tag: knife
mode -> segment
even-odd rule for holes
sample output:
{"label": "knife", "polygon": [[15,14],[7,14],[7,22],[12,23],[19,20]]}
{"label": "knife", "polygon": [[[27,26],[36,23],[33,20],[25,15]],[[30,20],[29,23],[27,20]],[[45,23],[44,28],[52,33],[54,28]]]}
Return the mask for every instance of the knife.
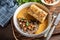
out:
{"label": "knife", "polygon": [[46,39],[47,40],[49,40],[52,35],[55,28],[59,22],[60,20],[60,13],[59,13],[53,25],[53,26],[50,31]]}

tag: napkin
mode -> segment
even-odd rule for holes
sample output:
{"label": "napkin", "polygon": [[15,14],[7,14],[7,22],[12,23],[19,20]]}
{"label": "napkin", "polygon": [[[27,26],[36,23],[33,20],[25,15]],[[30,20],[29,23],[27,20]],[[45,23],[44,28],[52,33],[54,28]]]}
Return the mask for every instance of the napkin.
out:
{"label": "napkin", "polygon": [[18,6],[15,0],[0,0],[0,26],[4,27],[5,24],[10,20]]}

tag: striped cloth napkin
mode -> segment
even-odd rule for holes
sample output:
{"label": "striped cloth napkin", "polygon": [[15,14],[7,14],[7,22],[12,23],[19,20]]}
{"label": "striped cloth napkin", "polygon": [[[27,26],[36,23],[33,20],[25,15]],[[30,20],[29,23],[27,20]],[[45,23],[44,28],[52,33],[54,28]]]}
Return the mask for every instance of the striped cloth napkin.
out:
{"label": "striped cloth napkin", "polygon": [[10,20],[18,6],[15,0],[0,0],[0,26],[4,27],[5,24]]}

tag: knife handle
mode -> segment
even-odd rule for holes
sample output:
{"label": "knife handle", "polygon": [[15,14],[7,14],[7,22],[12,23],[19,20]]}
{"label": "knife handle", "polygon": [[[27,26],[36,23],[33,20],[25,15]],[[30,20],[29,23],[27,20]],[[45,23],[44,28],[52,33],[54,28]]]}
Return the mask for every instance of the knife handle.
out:
{"label": "knife handle", "polygon": [[50,23],[49,23],[47,32],[44,34],[44,37],[47,37],[50,30],[51,30],[51,26],[52,26],[55,19],[54,17]]}
{"label": "knife handle", "polygon": [[47,40],[49,40],[52,35],[54,30],[56,26],[54,25],[50,31],[46,39]]}

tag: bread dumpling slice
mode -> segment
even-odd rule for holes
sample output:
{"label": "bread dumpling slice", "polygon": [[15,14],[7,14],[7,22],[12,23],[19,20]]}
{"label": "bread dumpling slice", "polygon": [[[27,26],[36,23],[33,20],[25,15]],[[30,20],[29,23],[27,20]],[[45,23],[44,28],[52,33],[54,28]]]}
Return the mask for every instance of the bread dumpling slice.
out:
{"label": "bread dumpling slice", "polygon": [[43,10],[35,4],[32,4],[30,7],[29,12],[28,10],[28,14],[32,16],[40,22],[43,23],[46,18],[48,14],[48,13]]}

